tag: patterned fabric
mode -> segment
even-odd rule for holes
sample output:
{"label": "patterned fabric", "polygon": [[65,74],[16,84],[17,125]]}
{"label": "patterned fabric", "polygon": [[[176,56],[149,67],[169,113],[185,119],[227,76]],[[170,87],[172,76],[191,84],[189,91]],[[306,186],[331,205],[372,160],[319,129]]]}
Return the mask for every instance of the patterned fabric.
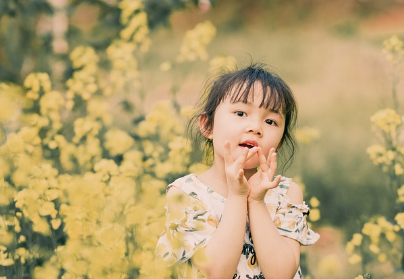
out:
{"label": "patterned fabric", "polygon": [[[176,265],[179,279],[188,278],[205,278],[193,263],[191,258],[197,250],[207,245],[220,221],[224,210],[226,199],[206,186],[193,174],[189,174],[168,185],[167,190],[171,187],[179,187],[189,198],[186,203],[181,206],[174,212],[170,212],[166,205],[166,224],[165,229],[158,242],[156,249],[156,256],[161,258],[170,266]],[[309,207],[304,203],[299,205],[291,204],[287,194],[292,179],[282,177],[280,184],[274,189],[269,190],[265,199],[265,203],[276,226],[281,235],[297,240],[302,245],[310,245],[315,243],[320,236],[308,228],[305,217],[309,211]],[[243,249],[236,272],[233,278],[264,278],[255,257],[254,247],[252,241],[248,218],[247,219],[246,229]],[[293,279],[299,279],[303,278],[299,268]]]}

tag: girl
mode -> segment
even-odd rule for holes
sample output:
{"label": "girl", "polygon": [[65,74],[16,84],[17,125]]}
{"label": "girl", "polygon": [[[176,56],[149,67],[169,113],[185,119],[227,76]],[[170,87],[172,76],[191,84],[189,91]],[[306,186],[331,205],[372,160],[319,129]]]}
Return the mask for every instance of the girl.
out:
{"label": "girl", "polygon": [[289,150],[291,154],[288,161],[292,160],[295,144],[291,133],[296,121],[297,109],[292,92],[283,80],[260,65],[252,65],[246,68],[222,75],[213,84],[204,99],[201,112],[195,116],[200,133],[205,139],[208,147],[213,148],[213,164],[207,171],[198,176],[190,174],[178,179],[167,187],[166,228],[157,245],[156,252],[158,258],[164,260],[167,264],[176,266],[179,278],[253,278],[280,279],[303,278],[299,267],[300,245],[310,245],[316,242],[320,236],[307,227],[305,216],[310,211],[303,201],[301,189],[291,179],[275,175],[277,168],[277,152]]}

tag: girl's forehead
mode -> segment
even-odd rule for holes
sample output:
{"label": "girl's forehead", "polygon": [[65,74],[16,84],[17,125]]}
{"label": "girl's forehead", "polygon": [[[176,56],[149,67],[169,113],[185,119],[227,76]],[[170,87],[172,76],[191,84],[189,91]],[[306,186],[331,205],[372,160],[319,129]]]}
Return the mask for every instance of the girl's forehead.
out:
{"label": "girl's forehead", "polygon": [[264,88],[259,82],[257,82],[251,86],[244,85],[234,86],[228,91],[224,99],[224,100],[228,99],[232,103],[242,102],[245,103],[250,103],[259,102],[259,106],[271,111],[278,112],[282,113],[284,105],[281,97],[269,86]]}

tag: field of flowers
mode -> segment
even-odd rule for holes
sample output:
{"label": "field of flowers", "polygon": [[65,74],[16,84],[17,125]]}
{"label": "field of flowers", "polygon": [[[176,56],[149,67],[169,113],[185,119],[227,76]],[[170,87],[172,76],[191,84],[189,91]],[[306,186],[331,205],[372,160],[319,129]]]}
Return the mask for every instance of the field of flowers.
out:
{"label": "field of flowers", "polygon": [[[322,35],[305,31],[308,40],[299,48],[293,46],[300,38],[275,32],[270,34],[247,27],[241,37],[234,36],[235,32],[218,20],[218,13],[209,17],[210,1],[165,1],[166,5],[157,10],[156,1],[129,0],[67,1],[45,0],[17,5],[18,0],[10,0],[0,4],[0,33],[4,39],[13,25],[36,29],[32,36],[16,38],[27,45],[10,44],[9,49],[0,47],[1,53],[10,53],[1,65],[0,82],[0,278],[74,279],[79,278],[172,278],[172,271],[155,262],[154,251],[157,240],[164,226],[165,186],[176,178],[189,172],[200,173],[207,167],[185,136],[186,124],[193,111],[191,105],[196,100],[205,79],[223,66],[230,67],[245,60],[245,49],[256,59],[270,60],[291,82],[302,110],[300,126],[295,135],[302,149],[289,174],[305,189],[305,199],[311,207],[309,220],[314,228],[325,232],[323,240],[327,241],[327,228],[332,227],[343,235],[337,250],[327,249],[322,252],[314,247],[302,251],[302,267],[307,278],[397,278],[403,277],[404,229],[404,148],[402,126],[403,104],[401,79],[404,54],[403,43],[399,36],[386,36],[371,43],[365,38],[367,48],[381,53],[375,75],[382,75],[387,68],[392,74],[382,79],[388,85],[380,86],[379,80],[369,78],[363,88],[374,87],[386,91],[379,108],[372,100],[362,105],[363,96],[358,98],[363,110],[376,113],[359,115],[373,128],[345,125],[345,129],[327,129],[333,121],[349,121],[355,114],[345,117],[335,111],[343,109],[344,89],[335,85],[341,81],[341,74],[331,73],[327,82],[320,73],[323,69],[313,70],[312,64],[320,66],[317,48],[333,44],[321,42]],[[313,91],[326,92],[328,86],[338,88],[342,103],[318,93],[313,101]],[[350,38],[326,37],[331,40],[346,43],[341,48],[365,42]],[[352,67],[351,61],[341,67],[341,57],[326,57],[345,70]],[[329,143],[331,137],[345,143],[345,151]],[[314,75],[319,85],[305,87],[304,79],[312,80]],[[14,47],[20,54],[33,55],[22,61],[12,51]],[[357,174],[348,174],[339,162],[348,168],[356,168]],[[360,147],[350,145],[349,137],[356,137]],[[88,27],[92,17],[99,21],[99,26]],[[164,25],[171,15],[172,28]],[[353,159],[346,162],[346,153],[350,153]],[[304,52],[314,42],[311,52]],[[329,108],[333,101],[338,108]],[[90,30],[97,29],[99,33],[92,34]],[[324,242],[319,247],[331,245]]]}

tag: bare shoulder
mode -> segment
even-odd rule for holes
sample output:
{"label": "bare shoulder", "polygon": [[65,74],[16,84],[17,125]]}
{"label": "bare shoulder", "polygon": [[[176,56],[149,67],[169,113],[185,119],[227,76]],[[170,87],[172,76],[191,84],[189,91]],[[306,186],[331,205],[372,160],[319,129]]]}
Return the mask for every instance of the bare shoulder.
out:
{"label": "bare shoulder", "polygon": [[289,189],[287,193],[287,195],[292,203],[297,204],[302,204],[303,202],[303,194],[300,186],[296,183],[292,181],[289,187]]}

